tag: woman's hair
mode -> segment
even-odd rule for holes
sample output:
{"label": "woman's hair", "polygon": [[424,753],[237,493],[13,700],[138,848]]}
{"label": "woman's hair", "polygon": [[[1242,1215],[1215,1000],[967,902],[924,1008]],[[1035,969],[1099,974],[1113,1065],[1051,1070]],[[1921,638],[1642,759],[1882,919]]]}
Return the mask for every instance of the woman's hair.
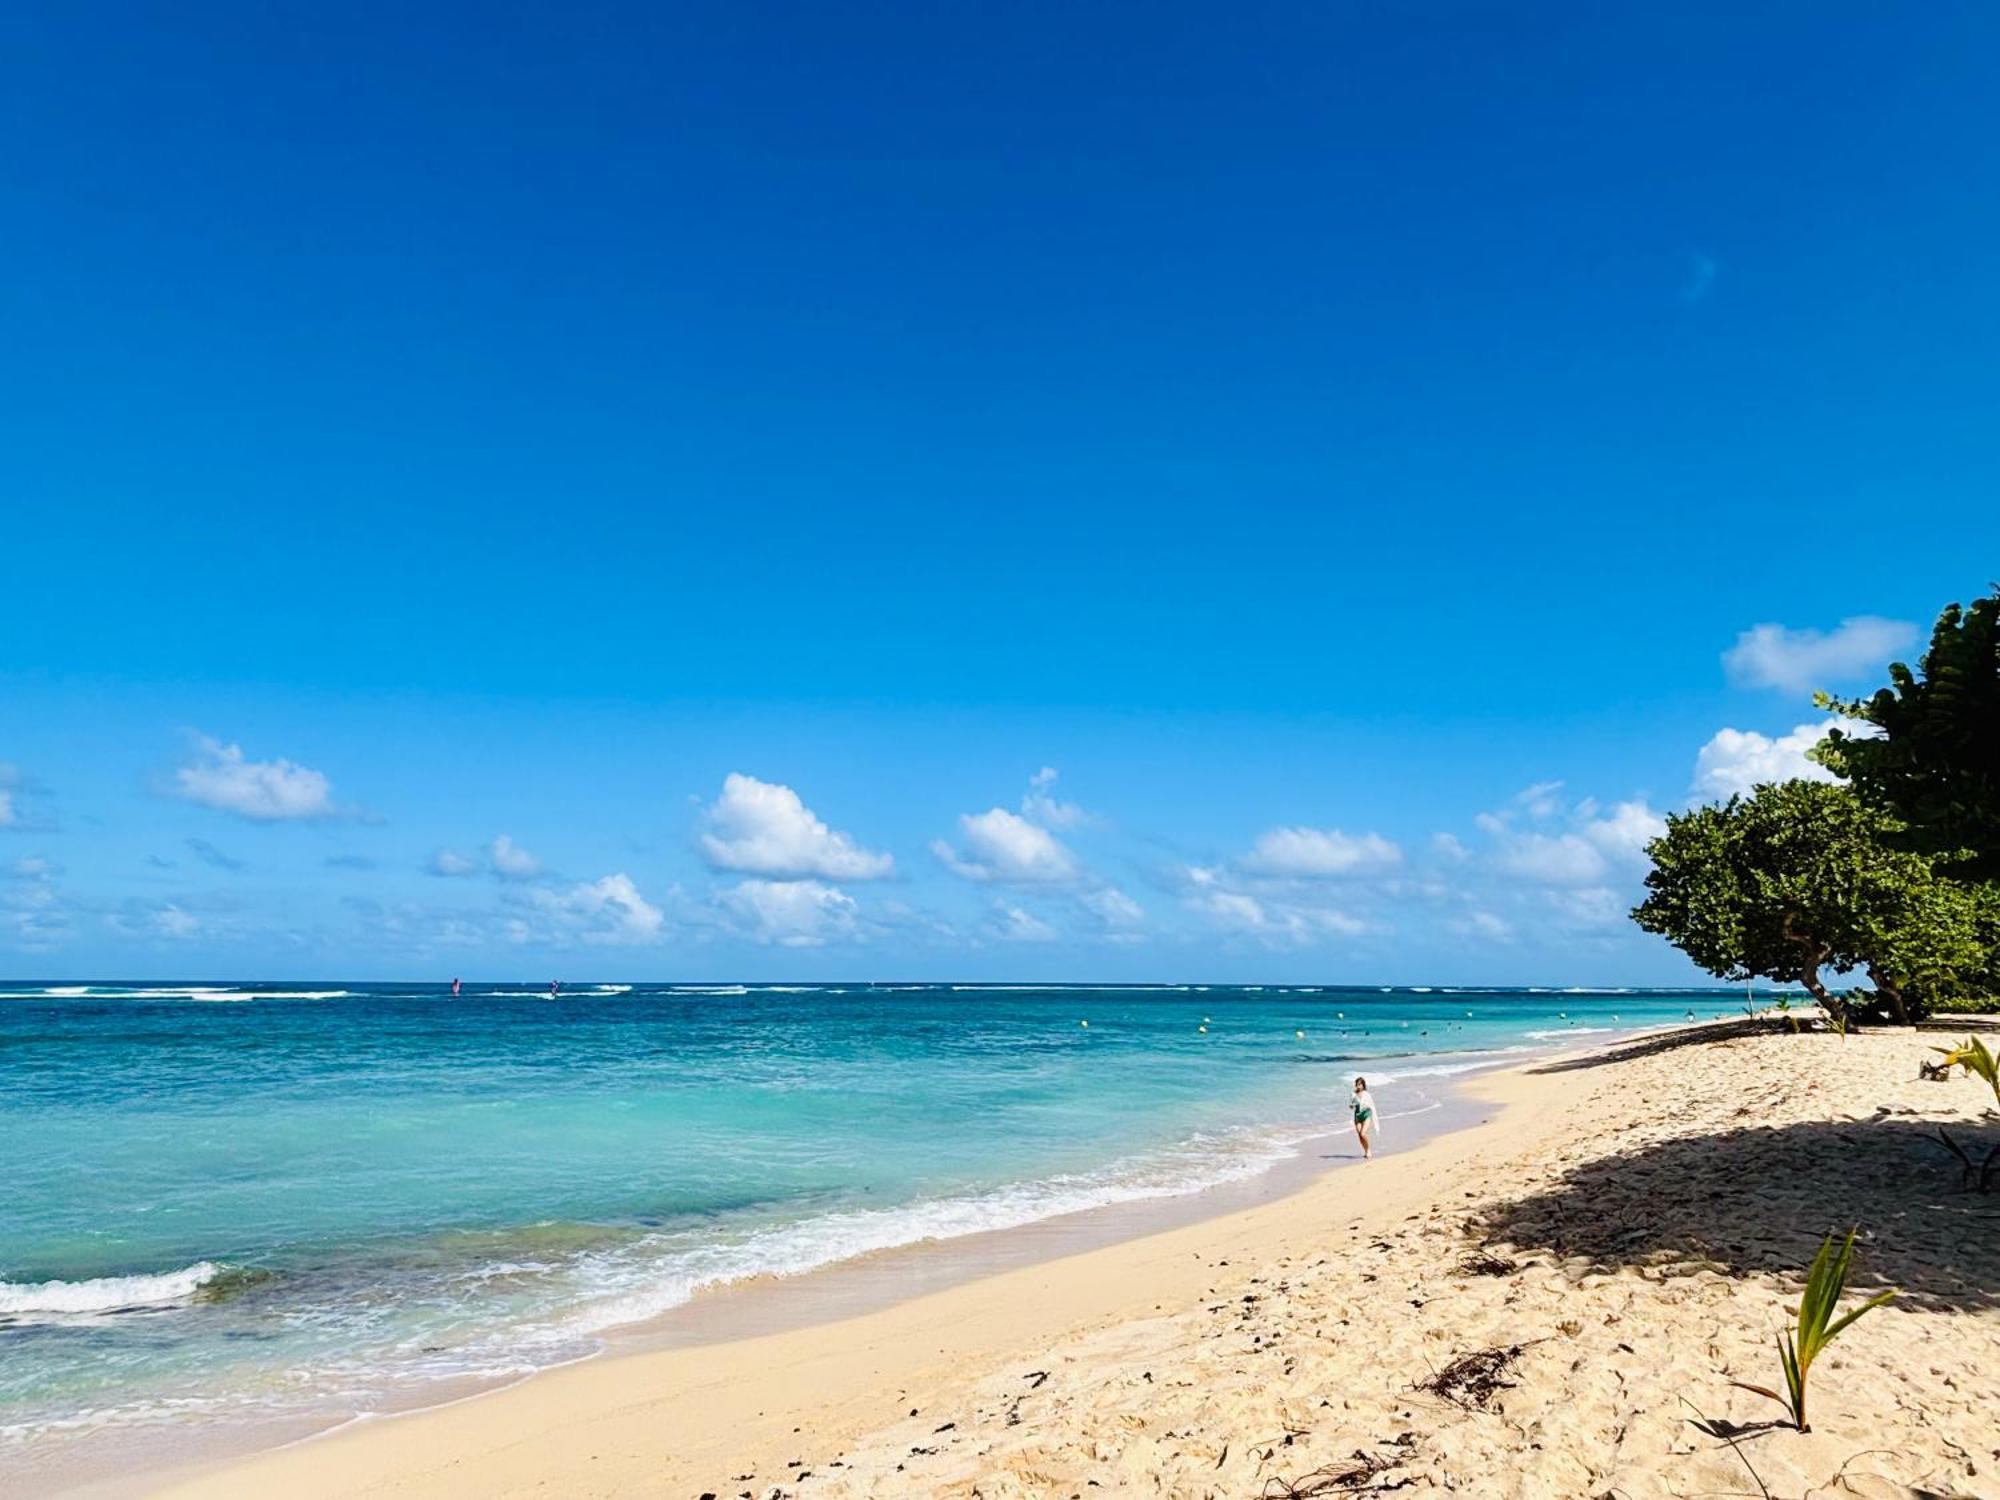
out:
{"label": "woman's hair", "polygon": [[1368,1086],[1365,1078],[1357,1075],[1354,1081],[1356,1089],[1365,1090]]}

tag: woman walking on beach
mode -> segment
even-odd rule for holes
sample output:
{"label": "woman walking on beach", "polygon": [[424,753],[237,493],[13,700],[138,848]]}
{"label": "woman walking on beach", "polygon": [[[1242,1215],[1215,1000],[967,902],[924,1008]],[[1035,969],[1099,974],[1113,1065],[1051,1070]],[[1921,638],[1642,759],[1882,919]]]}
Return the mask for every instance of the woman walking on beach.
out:
{"label": "woman walking on beach", "polygon": [[1372,1146],[1377,1124],[1377,1112],[1365,1078],[1357,1076],[1354,1082],[1351,1106],[1354,1128],[1362,1147],[1364,1159],[1372,1159]]}

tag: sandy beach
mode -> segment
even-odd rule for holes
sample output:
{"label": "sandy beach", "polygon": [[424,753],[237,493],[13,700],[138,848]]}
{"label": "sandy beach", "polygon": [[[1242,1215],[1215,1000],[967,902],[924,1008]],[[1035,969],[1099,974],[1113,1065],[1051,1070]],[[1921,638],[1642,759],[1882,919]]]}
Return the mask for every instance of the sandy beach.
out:
{"label": "sandy beach", "polygon": [[[1518,1497],[2000,1496],[2000,1196],[1961,1191],[1957,1163],[1926,1137],[1938,1122],[1990,1141],[1992,1098],[1977,1080],[1918,1081],[1918,1063],[1947,1030],[1799,1035],[1742,1022],[1672,1033],[1486,1077],[1472,1086],[1492,1114],[1477,1126],[1324,1175],[1294,1196],[1223,1217],[985,1278],[842,1320],[734,1342],[602,1358],[457,1405],[379,1422],[150,1488],[171,1497],[462,1496],[1085,1495],[1281,1496],[1414,1490]],[[1814,1370],[1812,1432],[1776,1425],[1778,1407],[1730,1383],[1780,1384],[1774,1341],[1822,1235],[1859,1224],[1862,1248],[1853,1290],[1898,1286],[1902,1297],[1852,1326]]]}

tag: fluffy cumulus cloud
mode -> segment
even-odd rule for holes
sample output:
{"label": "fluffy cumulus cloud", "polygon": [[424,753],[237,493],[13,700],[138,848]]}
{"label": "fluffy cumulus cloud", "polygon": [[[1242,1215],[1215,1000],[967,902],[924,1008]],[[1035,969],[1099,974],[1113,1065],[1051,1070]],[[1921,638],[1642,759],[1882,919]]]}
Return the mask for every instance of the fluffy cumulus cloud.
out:
{"label": "fluffy cumulus cloud", "polygon": [[859,934],[858,904],[844,892],[821,881],[747,879],[719,895],[718,902],[742,932],[758,943],[788,947],[813,947]]}
{"label": "fluffy cumulus cloud", "polygon": [[1732,795],[1749,793],[1756,785],[1798,779],[1831,782],[1839,779],[1807,756],[1833,726],[1860,737],[1878,733],[1875,727],[1851,719],[1802,724],[1782,736],[1769,736],[1753,731],[1724,728],[1702,746],[1697,756],[1693,791],[1699,800],[1720,800]]}
{"label": "fluffy cumulus cloud", "polygon": [[602,946],[641,946],[660,942],[667,928],[665,912],[645,899],[629,876],[621,872],[559,890],[537,888],[530,894],[531,907],[541,921],[515,920],[509,931],[516,941],[573,941]]}
{"label": "fluffy cumulus cloud", "polygon": [[195,759],[175,771],[170,790],[183,799],[252,820],[264,822],[323,819],[342,815],[332,800],[332,784],[323,773],[288,760],[252,761],[239,745],[223,743],[206,735],[195,736]]}
{"label": "fluffy cumulus cloud", "polygon": [[1739,685],[1772,689],[1802,695],[1868,674],[1882,674],[1889,661],[1915,643],[1919,635],[1915,624],[1873,616],[1856,616],[1845,620],[1834,630],[1792,629],[1776,624],[1759,624],[1742,633],[1722,658],[1730,679]]}
{"label": "fluffy cumulus cloud", "polygon": [[890,855],[868,851],[819,819],[790,787],[732,772],[725,780],[722,794],[706,814],[706,825],[697,842],[704,857],[713,868],[782,880],[869,880],[887,877],[894,871]]}
{"label": "fluffy cumulus cloud", "polygon": [[1583,884],[1601,879],[1608,868],[1605,856],[1595,845],[1577,833],[1545,834],[1531,831],[1521,832],[1503,828],[1494,831],[1493,864],[1505,875],[1539,884]]}
{"label": "fluffy cumulus cloud", "polygon": [[932,851],[949,870],[970,881],[1054,885],[1076,881],[1083,873],[1073,853],[1043,826],[1004,808],[995,807],[983,813],[962,815],[959,820],[962,850],[941,839],[933,842]]}
{"label": "fluffy cumulus cloud", "polygon": [[530,879],[542,873],[542,864],[536,857],[516,843],[509,835],[501,834],[491,842],[488,853],[489,863],[496,874],[507,879]]}
{"label": "fluffy cumulus cloud", "polygon": [[[1510,879],[1538,886],[1591,886],[1616,873],[1631,874],[1643,865],[1645,845],[1665,830],[1664,817],[1640,798],[1614,804],[1608,811],[1589,798],[1566,806],[1557,795],[1562,783],[1548,781],[1526,789],[1501,811],[1479,814],[1474,823],[1491,837],[1486,859],[1494,870]],[[1521,827],[1524,817],[1536,826]]]}
{"label": "fluffy cumulus cloud", "polygon": [[1635,861],[1643,858],[1646,846],[1665,832],[1665,818],[1641,798],[1615,804],[1608,812],[1600,813],[1587,805],[1580,824],[1582,835],[1613,861]]}
{"label": "fluffy cumulus cloud", "polygon": [[1335,828],[1281,827],[1263,834],[1240,863],[1248,873],[1276,878],[1312,879],[1380,874],[1402,863],[1402,851],[1395,843],[1374,832],[1352,835]]}

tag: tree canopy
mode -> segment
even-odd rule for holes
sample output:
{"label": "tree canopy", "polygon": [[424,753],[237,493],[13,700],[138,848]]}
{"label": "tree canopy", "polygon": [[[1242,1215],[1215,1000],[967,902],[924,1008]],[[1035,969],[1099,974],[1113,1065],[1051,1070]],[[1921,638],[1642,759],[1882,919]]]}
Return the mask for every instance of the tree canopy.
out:
{"label": "tree canopy", "polygon": [[1969,880],[2000,880],[2000,588],[1965,609],[1954,603],[1942,612],[1916,672],[1901,662],[1889,667],[1890,685],[1859,701],[1839,701],[1820,695],[1821,705],[1874,726],[1880,735],[1866,738],[1835,728],[1818,750],[1816,758],[1850,783],[1862,801],[1893,816],[1901,826],[1890,833],[1891,841],[1947,862],[1953,874]]}
{"label": "tree canopy", "polygon": [[1845,1022],[1853,1003],[1828,991],[1821,971],[1866,969],[1876,987],[1876,1001],[1865,1010],[1906,1018],[1911,1004],[1986,963],[1979,900],[1973,888],[1939,877],[1925,856],[1891,846],[1898,822],[1845,787],[1801,780],[1758,786],[1750,796],[1668,817],[1666,832],[1648,846],[1655,867],[1645,880],[1650,895],[1632,914],[1639,927],[1666,937],[1710,973],[1731,981],[1760,978],[1803,985],[1830,1013]]}

